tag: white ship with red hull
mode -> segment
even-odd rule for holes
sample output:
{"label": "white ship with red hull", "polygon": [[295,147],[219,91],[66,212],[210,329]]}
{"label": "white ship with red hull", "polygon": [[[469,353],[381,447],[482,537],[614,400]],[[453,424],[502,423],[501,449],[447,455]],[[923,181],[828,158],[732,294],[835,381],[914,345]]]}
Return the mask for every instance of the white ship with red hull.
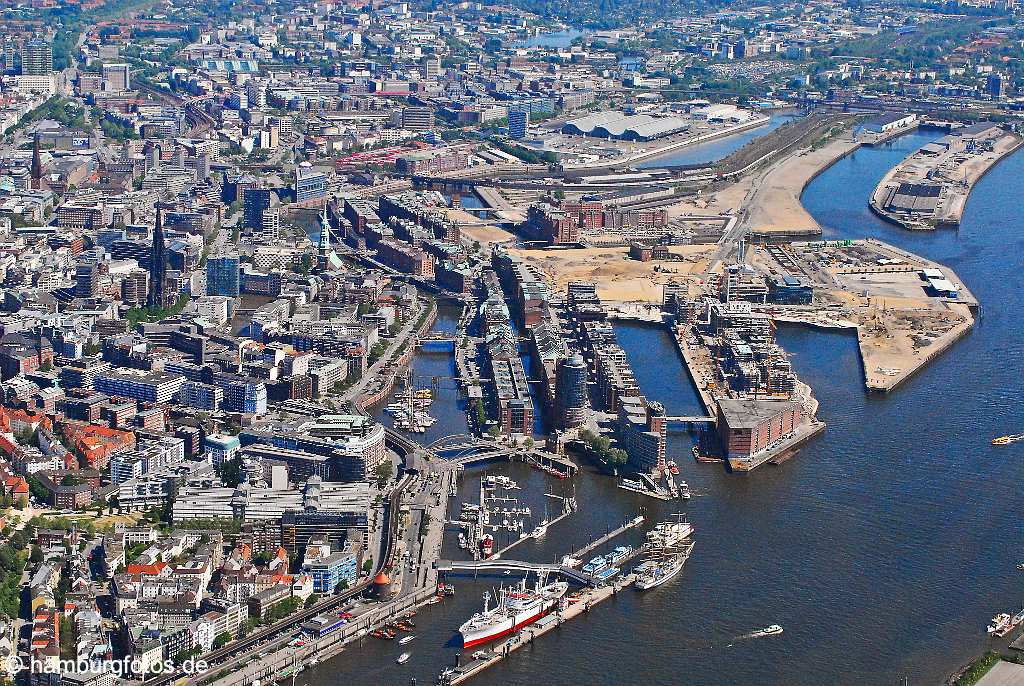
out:
{"label": "white ship with red hull", "polygon": [[476,614],[461,626],[459,630],[462,636],[464,649],[499,639],[513,633],[550,613],[565,595],[568,589],[568,584],[564,582],[545,583],[544,579],[539,580],[533,589],[527,589],[525,578],[519,586],[508,589],[500,589],[497,607],[492,609],[488,607],[491,593],[484,593],[485,606],[483,612]]}

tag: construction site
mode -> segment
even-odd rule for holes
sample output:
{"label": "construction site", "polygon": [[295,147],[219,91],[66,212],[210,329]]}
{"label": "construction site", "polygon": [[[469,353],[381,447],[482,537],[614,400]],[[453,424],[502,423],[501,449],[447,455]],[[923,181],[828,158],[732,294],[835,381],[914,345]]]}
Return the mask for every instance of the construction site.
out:
{"label": "construction site", "polygon": [[889,391],[951,345],[973,326],[977,301],[953,270],[877,240],[853,241],[794,243],[753,250],[749,261],[772,278],[798,279],[814,287],[813,304],[800,307],[772,307],[767,310],[776,321],[807,324],[824,328],[849,328],[857,331],[866,384],[869,390]]}

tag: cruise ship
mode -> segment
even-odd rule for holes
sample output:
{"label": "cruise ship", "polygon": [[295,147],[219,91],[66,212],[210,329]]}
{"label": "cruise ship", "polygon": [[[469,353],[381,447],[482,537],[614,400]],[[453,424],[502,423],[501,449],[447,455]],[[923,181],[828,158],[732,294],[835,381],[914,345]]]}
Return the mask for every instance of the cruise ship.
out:
{"label": "cruise ship", "polygon": [[500,590],[497,607],[489,609],[490,593],[484,593],[484,611],[474,615],[459,628],[464,649],[495,640],[510,634],[548,614],[565,595],[568,589],[568,584],[561,581],[549,583],[542,576],[533,589],[527,589],[525,578],[519,586]]}

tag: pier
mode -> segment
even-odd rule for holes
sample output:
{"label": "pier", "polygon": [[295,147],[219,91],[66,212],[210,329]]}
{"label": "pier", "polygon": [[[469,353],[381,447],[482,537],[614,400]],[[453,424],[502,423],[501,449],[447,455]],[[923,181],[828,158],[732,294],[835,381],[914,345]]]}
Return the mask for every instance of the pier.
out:
{"label": "pier", "polygon": [[[563,499],[564,505],[563,513],[553,519],[545,525],[548,528],[561,521],[576,511],[567,499]],[[528,535],[512,542],[494,553],[494,557],[500,557],[521,543],[533,539]]]}
{"label": "pier", "polygon": [[544,617],[513,635],[491,651],[479,651],[474,654],[479,656],[466,663],[445,671],[440,676],[438,682],[441,686],[458,686],[489,667],[496,664],[515,651],[531,643],[537,638],[559,627],[564,623],[588,611],[593,607],[616,595],[635,580],[635,575],[631,574],[621,578],[614,584],[585,590],[576,602],[557,608],[554,613]]}
{"label": "pier", "polygon": [[636,527],[644,522],[644,518],[641,514],[633,519],[628,521],[621,526],[609,532],[587,545],[569,554],[572,558],[581,559],[588,554],[599,547],[606,544],[616,537],[628,530]]}
{"label": "pier", "polygon": [[556,573],[583,585],[593,585],[593,580],[590,576],[567,566],[554,564],[533,563],[516,560],[507,560],[493,557],[484,560],[462,561],[439,560],[436,564],[436,572],[447,574],[471,573],[475,576],[501,572],[546,573]]}

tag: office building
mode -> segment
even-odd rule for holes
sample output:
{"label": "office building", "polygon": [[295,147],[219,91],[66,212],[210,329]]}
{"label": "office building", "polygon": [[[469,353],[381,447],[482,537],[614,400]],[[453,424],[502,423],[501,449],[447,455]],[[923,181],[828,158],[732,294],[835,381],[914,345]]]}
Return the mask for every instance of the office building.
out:
{"label": "office building", "polygon": [[261,228],[263,216],[263,212],[272,206],[272,190],[264,188],[249,188],[244,190],[243,199],[243,223],[246,228],[257,229]]}
{"label": "office building", "polygon": [[986,84],[986,91],[992,100],[999,100],[1005,97],[1006,86],[1004,77],[998,73],[992,73],[987,77]]}
{"label": "office building", "polygon": [[179,392],[179,403],[190,408],[205,411],[215,411],[219,410],[223,402],[224,395],[223,388],[195,381],[186,381],[182,386]]}
{"label": "office building", "polygon": [[442,72],[442,64],[440,58],[434,57],[426,57],[423,62],[425,79],[431,80],[438,78]]}
{"label": "office building", "polygon": [[204,450],[214,467],[219,467],[225,463],[234,460],[240,449],[240,442],[237,436],[218,434],[212,434],[205,437],[203,441]]}
{"label": "office building", "polygon": [[212,256],[208,258],[206,266],[206,275],[207,281],[206,294],[212,296],[222,296],[237,297],[240,293],[239,255],[235,254],[227,255]]}
{"label": "office building", "polygon": [[21,74],[28,76],[49,76],[53,71],[53,57],[52,46],[48,41],[41,39],[31,39],[25,42],[22,52],[22,59]]}
{"label": "office building", "polygon": [[131,89],[130,82],[130,65],[123,63],[103,64],[102,71],[103,79],[106,83],[106,87],[108,91],[119,93]]}
{"label": "office building", "polygon": [[[302,572],[311,576],[315,593],[330,594],[334,593],[343,582],[349,587],[353,586],[357,578],[356,557],[353,553],[340,552],[304,561],[302,567]],[[309,554],[307,548],[307,559]]]}
{"label": "office building", "polygon": [[135,269],[127,274],[123,279],[121,285],[121,298],[123,303],[130,306],[145,306],[148,296],[148,274],[144,271],[140,269]]}
{"label": "office building", "polygon": [[509,137],[514,140],[521,140],[525,138],[529,121],[529,113],[523,110],[512,110],[508,112],[508,125]]}
{"label": "office building", "polygon": [[314,168],[308,163],[302,163],[295,168],[295,186],[296,202],[303,203],[313,200],[321,200],[327,195],[327,178],[326,174]]}
{"label": "office building", "polygon": [[132,399],[137,401],[146,402],[166,403],[173,399],[180,389],[185,379],[181,376],[158,372],[133,372],[128,369],[122,372],[105,371],[95,376],[93,380],[93,387],[96,391],[112,396]]}
{"label": "office building", "polygon": [[430,107],[414,106],[409,106],[402,109],[402,128],[411,131],[417,132],[429,130],[434,127],[434,118],[433,111]]}

